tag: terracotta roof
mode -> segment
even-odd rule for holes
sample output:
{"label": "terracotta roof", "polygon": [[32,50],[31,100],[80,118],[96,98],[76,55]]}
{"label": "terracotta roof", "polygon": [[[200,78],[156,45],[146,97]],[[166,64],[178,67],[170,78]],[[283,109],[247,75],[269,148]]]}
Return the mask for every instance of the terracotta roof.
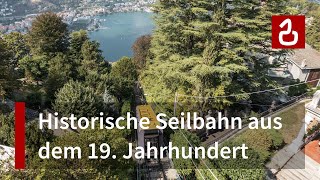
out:
{"label": "terracotta roof", "polygon": [[[299,49],[294,51],[294,53],[289,59],[293,61],[302,68],[311,69],[320,69],[320,52],[319,52],[311,47],[310,45],[306,44],[306,45],[305,49]],[[302,65],[305,64],[305,66]]]}
{"label": "terracotta roof", "polygon": [[320,155],[319,157],[320,151],[319,140],[315,140],[306,145],[304,150],[303,150],[305,154],[315,161],[320,164]]}

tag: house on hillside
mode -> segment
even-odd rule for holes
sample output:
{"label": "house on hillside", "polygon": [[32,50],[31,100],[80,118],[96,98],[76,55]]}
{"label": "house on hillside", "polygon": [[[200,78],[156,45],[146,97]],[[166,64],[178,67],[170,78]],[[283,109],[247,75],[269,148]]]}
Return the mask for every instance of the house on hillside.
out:
{"label": "house on hillside", "polygon": [[320,86],[320,52],[319,52],[311,47],[310,45],[306,44],[306,48],[304,49],[295,50],[293,54],[292,55],[287,57],[288,62],[287,67],[292,76],[293,79],[298,79],[302,82],[310,82],[309,84],[314,87]]}

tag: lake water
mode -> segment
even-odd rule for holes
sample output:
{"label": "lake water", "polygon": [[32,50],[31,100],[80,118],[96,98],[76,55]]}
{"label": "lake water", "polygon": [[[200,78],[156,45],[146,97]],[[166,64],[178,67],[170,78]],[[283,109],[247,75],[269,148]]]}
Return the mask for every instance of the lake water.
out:
{"label": "lake water", "polygon": [[109,61],[113,62],[124,56],[132,56],[132,52],[131,48],[135,40],[142,35],[151,34],[154,27],[153,19],[152,18],[153,14],[145,12],[131,12],[127,13],[117,13],[96,17],[103,20],[101,24],[101,28],[96,31],[90,32],[89,35],[92,40],[97,40],[100,44],[100,48],[103,52],[104,57]]}

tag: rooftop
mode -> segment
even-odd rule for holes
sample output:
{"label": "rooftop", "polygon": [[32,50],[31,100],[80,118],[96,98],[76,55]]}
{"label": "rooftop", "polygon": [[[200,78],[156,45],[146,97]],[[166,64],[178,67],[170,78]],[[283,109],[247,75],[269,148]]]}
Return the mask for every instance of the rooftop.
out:
{"label": "rooftop", "polygon": [[311,47],[310,45],[306,44],[305,49],[301,49],[295,50],[293,55],[291,56],[290,60],[294,61],[294,62],[302,68],[311,69],[320,69],[320,52],[319,52]]}
{"label": "rooftop", "polygon": [[305,154],[315,161],[320,164],[320,144],[319,146],[320,140],[315,140],[306,145],[304,150],[303,150]]}

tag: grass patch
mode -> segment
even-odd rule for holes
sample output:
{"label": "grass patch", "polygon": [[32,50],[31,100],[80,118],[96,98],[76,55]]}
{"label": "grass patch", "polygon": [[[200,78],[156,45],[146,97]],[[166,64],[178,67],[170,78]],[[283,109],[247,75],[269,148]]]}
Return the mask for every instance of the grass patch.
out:
{"label": "grass patch", "polygon": [[268,130],[258,129],[253,129],[255,130],[248,129],[243,132],[230,140],[230,141],[234,142],[243,143],[245,144],[259,154],[259,159],[256,160],[260,161],[267,162],[269,158],[286,144],[290,144],[297,136],[303,124],[303,120],[305,116],[305,103],[299,103],[290,107],[272,116],[275,117],[282,117],[282,128],[279,130],[272,129]]}
{"label": "grass patch", "polygon": [[282,122],[281,120],[283,126],[279,131],[281,134],[283,138],[285,143],[288,144],[292,143],[292,142],[297,136],[302,126],[304,118],[305,118],[305,103],[300,103],[274,116],[275,117],[280,117],[282,118]]}

